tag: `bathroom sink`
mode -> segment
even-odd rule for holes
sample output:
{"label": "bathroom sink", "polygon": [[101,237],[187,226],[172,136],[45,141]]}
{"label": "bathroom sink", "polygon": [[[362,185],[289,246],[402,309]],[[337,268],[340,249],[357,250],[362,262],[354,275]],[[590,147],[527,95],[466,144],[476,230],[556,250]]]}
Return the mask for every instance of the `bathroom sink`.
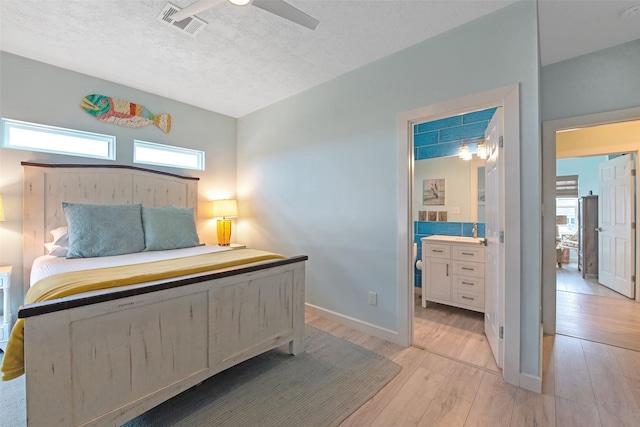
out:
{"label": "bathroom sink", "polygon": [[469,237],[455,236],[437,235],[433,235],[422,239],[424,240],[433,241],[455,242],[464,243],[470,243],[485,244],[485,238],[477,238]]}
{"label": "bathroom sink", "polygon": [[456,241],[471,243],[482,243],[483,240],[484,242],[484,238],[463,237],[457,237],[456,235],[455,240]]}

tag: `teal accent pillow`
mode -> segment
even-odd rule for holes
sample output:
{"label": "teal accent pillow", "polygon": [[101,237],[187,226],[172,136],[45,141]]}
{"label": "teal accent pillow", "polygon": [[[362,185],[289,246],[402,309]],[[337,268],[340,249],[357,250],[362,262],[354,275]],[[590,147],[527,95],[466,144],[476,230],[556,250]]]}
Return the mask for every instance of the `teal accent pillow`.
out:
{"label": "teal accent pillow", "polygon": [[196,228],[193,208],[183,208],[172,206],[165,206],[152,208],[142,207],[142,220],[144,232],[145,246],[145,251],[167,250],[199,246],[200,244]]}
{"label": "teal accent pillow", "polygon": [[68,230],[69,247],[67,258],[82,258],[110,256],[141,252],[145,247],[140,204],[132,205],[102,205],[80,204],[63,202],[62,207],[67,220]]}

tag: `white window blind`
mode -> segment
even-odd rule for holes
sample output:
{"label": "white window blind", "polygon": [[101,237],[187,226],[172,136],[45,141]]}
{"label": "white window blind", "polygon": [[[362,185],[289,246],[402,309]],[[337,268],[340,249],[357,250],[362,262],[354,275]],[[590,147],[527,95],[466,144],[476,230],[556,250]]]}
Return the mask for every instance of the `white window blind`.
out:
{"label": "white window blind", "polygon": [[569,175],[565,176],[556,176],[556,198],[565,198],[578,197],[578,175]]}

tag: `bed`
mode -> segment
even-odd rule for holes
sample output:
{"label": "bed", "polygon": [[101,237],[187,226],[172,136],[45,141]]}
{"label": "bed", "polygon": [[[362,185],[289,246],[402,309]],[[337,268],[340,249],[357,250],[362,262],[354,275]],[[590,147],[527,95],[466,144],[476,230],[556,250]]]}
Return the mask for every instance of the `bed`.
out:
{"label": "bed", "polygon": [[[202,257],[233,259],[241,261],[212,263],[214,270],[191,270],[177,277],[159,278],[141,283],[129,283],[110,289],[92,289],[22,306],[17,316],[24,322],[24,369],[26,376],[27,417],[29,426],[52,426],[119,425],[221,371],[266,351],[288,343],[290,352],[294,355],[304,351],[304,280],[306,256],[251,258],[259,252],[251,249],[223,250],[204,246],[185,251],[206,251],[206,254],[178,256],[172,252],[166,260],[151,260],[152,263],[170,263]],[[197,208],[197,180],[133,167],[93,165],[48,165],[24,162],[24,291],[30,286],[31,266],[41,264],[50,233],[66,223],[61,204],[141,205],[150,208],[170,205],[185,208]],[[49,279],[61,278],[61,274],[42,279],[40,270],[33,275],[42,283]],[[144,270],[156,273],[164,269],[157,264]],[[128,265],[99,268],[128,269]],[[122,277],[136,276],[121,272]],[[136,262],[131,268],[144,265]]]}

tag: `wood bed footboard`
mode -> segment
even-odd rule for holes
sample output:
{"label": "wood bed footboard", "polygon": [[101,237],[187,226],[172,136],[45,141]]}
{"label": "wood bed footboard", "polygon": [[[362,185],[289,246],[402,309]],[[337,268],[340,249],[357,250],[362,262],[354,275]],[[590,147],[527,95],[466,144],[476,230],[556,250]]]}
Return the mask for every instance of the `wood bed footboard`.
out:
{"label": "wood bed footboard", "polygon": [[304,351],[304,329],[305,255],[281,260],[269,261],[217,271],[213,274],[125,291],[118,291],[84,297],[73,297],[25,306],[18,315],[25,319],[25,360],[28,426],[118,426],[221,371],[273,348],[289,343],[289,351],[294,355]]}

